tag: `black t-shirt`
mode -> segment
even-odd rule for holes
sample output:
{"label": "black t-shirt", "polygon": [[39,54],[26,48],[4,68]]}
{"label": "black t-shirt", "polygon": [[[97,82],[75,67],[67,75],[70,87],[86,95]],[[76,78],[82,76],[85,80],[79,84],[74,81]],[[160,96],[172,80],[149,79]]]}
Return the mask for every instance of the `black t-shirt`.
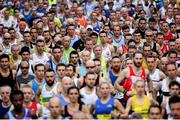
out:
{"label": "black t-shirt", "polygon": [[84,42],[80,39],[73,44],[73,47],[77,52],[78,48],[81,52],[84,48]]}
{"label": "black t-shirt", "polygon": [[14,89],[15,81],[13,78],[13,73],[11,69],[10,72],[8,76],[7,77],[3,77],[1,73],[0,74],[0,87],[4,85],[8,85],[13,89]]}
{"label": "black t-shirt", "polygon": [[145,39],[145,31],[142,31],[138,26],[137,31],[140,32],[142,39]]}

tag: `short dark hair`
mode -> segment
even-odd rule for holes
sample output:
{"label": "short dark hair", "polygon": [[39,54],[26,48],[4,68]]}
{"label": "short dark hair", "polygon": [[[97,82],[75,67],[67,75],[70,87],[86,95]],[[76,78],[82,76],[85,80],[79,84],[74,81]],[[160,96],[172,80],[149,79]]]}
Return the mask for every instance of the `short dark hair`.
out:
{"label": "short dark hair", "polygon": [[127,43],[128,47],[130,43],[134,42],[135,43],[134,39],[130,39]]}
{"label": "short dark hair", "polygon": [[100,59],[96,58],[94,58],[93,61],[99,61],[100,63]]}
{"label": "short dark hair", "polygon": [[170,108],[171,108],[171,104],[179,103],[180,101],[180,96],[176,95],[175,95],[171,97],[170,96],[169,103]]}
{"label": "short dark hair", "polygon": [[105,33],[107,37],[107,33],[105,31],[101,31],[99,34],[99,35],[103,33]]}
{"label": "short dark hair", "polygon": [[145,42],[144,46],[143,47],[143,51],[145,47],[150,47],[151,50],[151,46]]}
{"label": "short dark hair", "polygon": [[156,22],[155,18],[151,17],[152,18],[149,18],[148,22]]}
{"label": "short dark hair", "polygon": [[46,72],[44,73],[51,72],[55,73],[53,69],[48,69],[45,71]]}
{"label": "short dark hair", "polygon": [[129,45],[128,47],[128,51],[130,49],[137,49],[135,45]]}
{"label": "short dark hair", "polygon": [[24,100],[24,95],[22,91],[20,90],[15,90],[11,92],[10,96],[10,100],[13,101],[14,100],[14,96],[19,95],[21,95]]}
{"label": "short dark hair", "polygon": [[72,51],[70,54],[70,58],[72,54],[77,55],[78,55],[79,58],[79,55],[77,51]]}
{"label": "short dark hair", "polygon": [[45,68],[44,64],[40,63],[38,65],[37,63],[34,67],[35,71],[36,71],[38,67],[43,66]]}
{"label": "short dark hair", "polygon": [[72,64],[68,64],[67,63],[66,68],[68,67],[72,67],[73,68],[73,72],[76,72],[76,69],[74,65]]}
{"label": "short dark hair", "polygon": [[170,23],[169,26],[176,25],[175,23]]}
{"label": "short dark hair", "polygon": [[85,45],[88,41],[92,41],[90,37],[86,37],[85,40],[84,44],[85,42]]}
{"label": "short dark hair", "polygon": [[121,58],[118,56],[113,56],[112,59],[118,58],[119,59]]}
{"label": "short dark hair", "polygon": [[140,18],[139,20],[139,24],[141,20],[142,22],[142,20],[146,22],[146,19],[144,18]]}
{"label": "short dark hair", "polygon": [[8,32],[12,30],[16,31],[15,30],[12,26],[11,28],[8,29]]}
{"label": "short dark hair", "polygon": [[122,30],[130,29],[128,25],[126,24],[122,26]]}
{"label": "short dark hair", "polygon": [[180,85],[179,82],[175,81],[171,81],[169,85],[169,90],[172,86],[176,86],[175,85],[179,87],[180,89]]}
{"label": "short dark hair", "polygon": [[95,36],[98,37],[98,34],[94,32],[90,34],[89,37]]}
{"label": "short dark hair", "polygon": [[169,51],[168,54],[169,57],[170,55],[171,54],[176,54],[177,57],[177,52],[172,50],[173,51]]}
{"label": "short dark hair", "polygon": [[90,71],[86,73],[86,77],[89,75],[96,75],[95,72],[91,71]]}
{"label": "short dark hair", "polygon": [[1,55],[0,56],[0,60],[4,58],[7,58],[9,62],[9,56],[7,54],[3,54]]}
{"label": "short dark hair", "polygon": [[175,66],[176,69],[176,66],[174,62],[168,62],[166,65],[166,70],[168,65],[171,65]]}
{"label": "short dark hair", "polygon": [[24,31],[23,35],[28,33],[29,35],[30,33],[30,31]]}
{"label": "short dark hair", "polygon": [[158,35],[163,36],[165,35],[161,32],[158,32],[157,35],[158,37]]}
{"label": "short dark hair", "polygon": [[60,46],[55,45],[52,49],[53,53],[55,49],[60,49],[61,50]]}
{"label": "short dark hair", "polygon": [[151,108],[158,108],[160,110],[160,114],[162,110],[161,106],[157,105],[152,105],[154,104],[150,105],[148,112],[149,115]]}
{"label": "short dark hair", "polygon": [[140,31],[136,30],[133,34],[140,34]]}
{"label": "short dark hair", "polygon": [[62,66],[65,67],[67,66],[63,63],[59,63],[56,68],[57,71],[58,67]]}

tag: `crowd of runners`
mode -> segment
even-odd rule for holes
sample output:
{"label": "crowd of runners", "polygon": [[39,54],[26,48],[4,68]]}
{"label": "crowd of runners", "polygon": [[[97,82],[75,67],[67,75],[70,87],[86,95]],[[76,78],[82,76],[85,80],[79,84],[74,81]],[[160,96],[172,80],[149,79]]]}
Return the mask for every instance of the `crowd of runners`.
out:
{"label": "crowd of runners", "polygon": [[0,0],[0,119],[98,119],[102,120],[119,119],[180,119],[180,11],[180,0]]}

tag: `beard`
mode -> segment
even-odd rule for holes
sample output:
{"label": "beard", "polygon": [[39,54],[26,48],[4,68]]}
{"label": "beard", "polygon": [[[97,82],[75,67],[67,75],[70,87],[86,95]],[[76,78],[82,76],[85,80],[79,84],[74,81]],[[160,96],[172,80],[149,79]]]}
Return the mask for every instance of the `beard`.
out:
{"label": "beard", "polygon": [[93,84],[90,84],[86,86],[89,87],[91,89],[95,88],[94,87],[94,85]]}
{"label": "beard", "polygon": [[142,62],[135,62],[134,60],[134,65],[138,68],[142,66]]}
{"label": "beard", "polygon": [[117,72],[120,71],[120,66],[114,66],[112,69]]}
{"label": "beard", "polygon": [[53,86],[54,82],[55,81],[46,81],[47,85],[49,86]]}

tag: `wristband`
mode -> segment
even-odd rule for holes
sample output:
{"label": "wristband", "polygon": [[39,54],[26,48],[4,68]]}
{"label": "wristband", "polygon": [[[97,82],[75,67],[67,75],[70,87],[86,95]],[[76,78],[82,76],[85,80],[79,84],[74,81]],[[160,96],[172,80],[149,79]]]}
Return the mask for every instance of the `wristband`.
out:
{"label": "wristband", "polygon": [[127,92],[124,88],[123,94],[126,95]]}

